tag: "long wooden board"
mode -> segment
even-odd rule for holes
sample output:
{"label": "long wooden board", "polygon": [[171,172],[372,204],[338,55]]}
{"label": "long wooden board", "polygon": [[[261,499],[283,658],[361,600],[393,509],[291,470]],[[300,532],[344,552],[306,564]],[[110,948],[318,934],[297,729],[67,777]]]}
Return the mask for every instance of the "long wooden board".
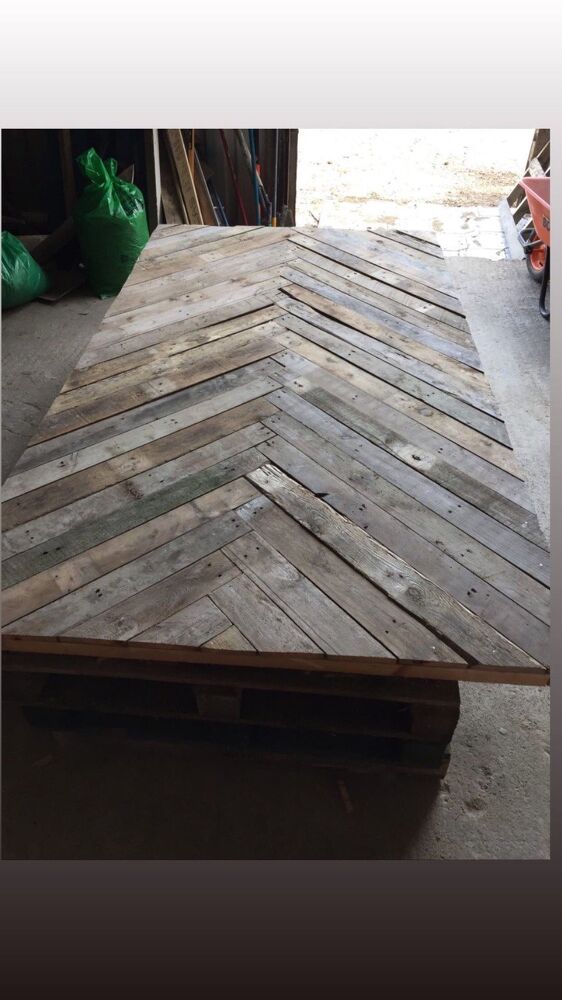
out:
{"label": "long wooden board", "polygon": [[[78,673],[85,658],[201,664],[315,672],[533,684],[548,684],[549,555],[516,457],[438,244],[401,232],[174,225],[159,227],[3,488],[3,647],[21,654],[62,654]],[[171,155],[186,187],[189,167],[169,130]]]}

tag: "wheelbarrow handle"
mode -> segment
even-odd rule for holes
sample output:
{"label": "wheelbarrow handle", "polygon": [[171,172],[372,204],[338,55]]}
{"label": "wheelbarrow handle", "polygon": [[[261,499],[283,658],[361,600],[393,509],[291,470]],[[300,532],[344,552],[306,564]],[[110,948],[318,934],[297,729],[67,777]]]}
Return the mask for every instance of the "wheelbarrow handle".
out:
{"label": "wheelbarrow handle", "polygon": [[546,247],[546,256],[542,279],[539,302],[539,307],[541,315],[546,319],[549,319],[550,313],[545,304],[546,302],[546,294],[549,281],[550,265],[550,247]]}

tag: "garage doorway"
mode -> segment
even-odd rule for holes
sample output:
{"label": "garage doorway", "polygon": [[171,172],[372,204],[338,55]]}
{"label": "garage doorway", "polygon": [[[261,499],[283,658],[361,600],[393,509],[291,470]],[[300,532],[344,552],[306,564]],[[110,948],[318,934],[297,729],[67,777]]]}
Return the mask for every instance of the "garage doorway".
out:
{"label": "garage doorway", "polygon": [[498,259],[508,257],[500,219],[499,206],[523,174],[533,134],[533,129],[299,129],[296,217],[296,224],[344,228],[387,227],[431,234],[440,242],[446,255],[462,255]]}

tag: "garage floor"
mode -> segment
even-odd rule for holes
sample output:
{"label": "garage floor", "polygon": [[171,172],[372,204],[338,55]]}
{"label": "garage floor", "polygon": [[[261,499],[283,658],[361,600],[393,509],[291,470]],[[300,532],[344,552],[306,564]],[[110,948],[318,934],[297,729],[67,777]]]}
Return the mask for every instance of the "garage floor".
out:
{"label": "garage floor", "polygon": [[[117,732],[55,733],[31,729],[14,708],[5,706],[3,737],[3,858],[8,859],[163,859],[181,858],[384,859],[547,858],[549,854],[549,697],[547,689],[462,685],[462,716],[454,738],[450,771],[443,782],[392,776],[365,776],[235,759],[215,750],[133,740]],[[542,528],[548,536],[549,464],[548,412],[549,328],[538,313],[538,288],[531,283],[522,262],[458,258],[450,260],[472,332],[528,481]],[[3,479],[13,466],[109,304],[80,293],[49,307],[37,302],[3,316]]]}

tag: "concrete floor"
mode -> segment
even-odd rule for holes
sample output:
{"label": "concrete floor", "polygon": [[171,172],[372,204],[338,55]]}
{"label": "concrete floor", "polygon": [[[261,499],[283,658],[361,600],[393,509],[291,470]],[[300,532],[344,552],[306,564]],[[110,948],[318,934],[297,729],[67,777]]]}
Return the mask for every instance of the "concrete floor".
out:
{"label": "concrete floor", "polygon": [[[462,709],[452,748],[452,763],[444,782],[385,775],[340,774],[288,764],[275,765],[234,758],[216,750],[134,740],[113,732],[49,732],[30,728],[13,706],[5,706],[3,737],[3,858],[8,859],[537,859],[549,857],[549,692],[543,689],[462,684]],[[549,497],[548,413],[549,327],[538,313],[538,288],[529,280],[523,262],[450,259],[472,330],[526,476],[542,527],[548,533]],[[3,429],[5,474],[11,469],[105,311],[108,304],[78,293],[50,307],[35,303],[4,316]],[[337,781],[344,781],[350,801],[346,802]]]}

